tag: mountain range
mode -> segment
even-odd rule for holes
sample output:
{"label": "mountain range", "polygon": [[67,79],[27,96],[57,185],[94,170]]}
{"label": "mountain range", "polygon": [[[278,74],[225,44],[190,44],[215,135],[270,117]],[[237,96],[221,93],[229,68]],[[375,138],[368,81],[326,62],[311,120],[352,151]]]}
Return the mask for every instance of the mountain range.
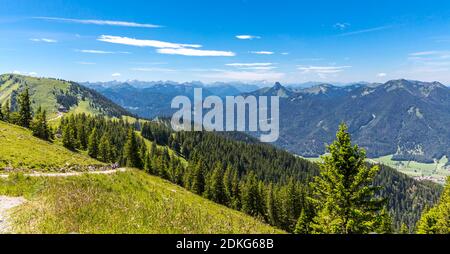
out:
{"label": "mountain range", "polygon": [[436,82],[423,82],[406,80],[402,79],[389,81],[383,84],[354,84],[346,86],[335,86],[328,84],[321,84],[307,88],[294,90],[284,87],[278,83],[272,88],[259,90],[248,94],[257,95],[280,95],[280,138],[277,142],[278,145],[297,154],[305,156],[317,156],[325,153],[324,144],[329,144],[334,138],[335,131],[340,122],[346,122],[355,142],[366,149],[370,157],[375,157],[392,154],[394,159],[401,160],[412,160],[422,162],[431,162],[444,156],[450,157],[450,88]]}
{"label": "mountain range", "polygon": [[450,88],[437,82],[423,82],[400,79],[381,83],[358,82],[345,85],[336,85],[313,82],[285,87],[277,82],[274,86],[248,91],[258,86],[225,83],[209,86],[196,82],[191,83],[155,82],[146,85],[122,83],[102,85],[92,83],[87,85],[128,110],[142,117],[152,118],[159,116],[169,116],[175,111],[169,108],[173,97],[178,95],[193,96],[193,87],[203,87],[203,96],[214,95],[222,96],[235,95],[280,96],[280,138],[275,144],[296,154],[307,157],[317,157],[325,152],[324,144],[328,144],[333,140],[338,124],[343,121],[347,123],[355,142],[366,149],[370,157],[393,155],[393,160],[410,160],[429,163],[444,156],[450,157]]}
{"label": "mountain range", "polygon": [[171,100],[176,96],[186,96],[193,100],[194,88],[203,88],[203,96],[216,95],[220,97],[236,95],[246,92],[254,91],[260,87],[251,84],[237,83],[224,83],[218,82],[206,85],[200,82],[193,82],[179,83],[170,81],[150,82],[131,81],[122,83],[114,81],[111,82],[80,83],[97,91],[128,110],[133,113],[142,117],[148,118],[152,118],[172,115],[176,110],[170,108]]}

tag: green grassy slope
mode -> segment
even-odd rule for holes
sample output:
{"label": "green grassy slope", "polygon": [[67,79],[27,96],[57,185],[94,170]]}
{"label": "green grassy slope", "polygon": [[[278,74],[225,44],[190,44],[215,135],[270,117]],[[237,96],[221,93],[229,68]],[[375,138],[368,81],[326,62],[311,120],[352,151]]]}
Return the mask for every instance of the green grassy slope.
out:
{"label": "green grassy slope", "polygon": [[87,156],[82,154],[73,152],[59,145],[55,144],[33,137],[30,130],[0,121],[0,172],[6,168],[11,168],[25,170],[45,171],[74,170],[81,170],[86,169],[86,166],[93,165],[102,165],[104,164]]}
{"label": "green grassy slope", "polygon": [[24,196],[30,201],[14,209],[11,217],[14,231],[20,233],[169,233],[284,233],[249,216],[209,201],[169,182],[133,169],[126,172],[122,172],[110,175],[87,175],[63,178],[48,178],[26,177],[18,175],[5,179],[0,179],[0,195],[19,196]]}
{"label": "green grassy slope", "polygon": [[[30,90],[33,110],[37,110],[38,105],[47,111],[50,119],[58,117],[58,111],[67,111],[76,113],[99,114],[110,116],[116,116],[129,115],[128,111],[113,103],[107,98],[92,90],[84,87],[74,82],[67,81],[50,78],[43,78],[12,74],[4,74],[0,76],[0,104],[4,104],[9,99],[14,109],[16,106],[16,97],[27,85]],[[67,110],[60,110],[61,105]]]}

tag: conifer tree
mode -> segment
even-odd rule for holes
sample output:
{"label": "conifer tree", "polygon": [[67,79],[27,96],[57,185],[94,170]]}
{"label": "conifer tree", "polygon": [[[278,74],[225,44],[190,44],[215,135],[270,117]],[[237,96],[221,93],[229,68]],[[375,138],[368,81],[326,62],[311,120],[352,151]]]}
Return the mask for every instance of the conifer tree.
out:
{"label": "conifer tree", "polygon": [[147,152],[144,156],[144,170],[148,173],[153,174],[152,162],[150,156],[149,152],[148,154]]}
{"label": "conifer tree", "polygon": [[217,162],[214,168],[210,177],[208,185],[207,198],[208,198],[218,203],[223,204],[225,203],[225,193],[224,189],[223,180],[224,172],[222,163],[218,162]]}
{"label": "conifer tree", "polygon": [[403,234],[409,234],[410,232],[409,228],[408,227],[405,223],[402,223],[401,227],[400,228],[400,232],[398,233]]}
{"label": "conifer tree", "polygon": [[233,168],[229,165],[228,165],[225,172],[224,173],[223,182],[225,198],[225,204],[227,204],[229,206],[233,205],[232,204],[233,195],[232,190],[232,186]]}
{"label": "conifer tree", "polygon": [[88,138],[88,155],[92,157],[92,158],[96,158],[98,157],[99,147],[99,135],[98,131],[96,127],[94,127],[91,132],[91,133]]}
{"label": "conifer tree", "polygon": [[204,192],[205,188],[204,164],[203,163],[201,159],[199,159],[196,164],[193,170],[192,174],[191,187],[192,191],[200,195]]}
{"label": "conifer tree", "polygon": [[77,129],[78,139],[80,147],[84,150],[87,149],[88,141],[87,132],[86,134],[86,129],[83,123],[79,123]]}
{"label": "conifer tree", "polygon": [[26,87],[24,91],[20,94],[19,95],[18,99],[19,109],[19,125],[20,125],[26,128],[29,128],[32,120],[32,113],[31,104],[28,87]]}
{"label": "conifer tree", "polygon": [[127,163],[125,163],[127,167],[133,167],[138,168],[141,166],[141,162],[139,154],[139,147],[135,132],[134,130],[130,128],[128,132],[127,140],[125,144],[124,151],[124,158],[126,162]]}
{"label": "conifer tree", "polygon": [[11,121],[10,120],[10,100],[8,99],[3,105],[1,109],[3,117],[3,120],[7,122]]}
{"label": "conifer tree", "polygon": [[383,209],[377,219],[378,219],[378,221],[376,227],[375,232],[381,234],[389,234],[393,233],[394,229],[393,231],[392,219],[388,212],[386,208],[383,208]]}
{"label": "conifer tree", "polygon": [[304,208],[301,212],[301,213],[296,224],[294,232],[296,234],[309,234],[311,229],[310,226],[310,221],[311,223],[310,217],[309,219],[307,213]]}
{"label": "conifer tree", "polygon": [[346,124],[341,124],[336,135],[336,140],[326,148],[331,153],[322,157],[323,161],[320,165],[320,175],[316,177],[312,186],[314,194],[311,200],[317,208],[317,213],[312,226],[315,233],[349,234],[352,233],[365,233],[376,232],[379,213],[383,206],[383,200],[375,197],[375,191],[380,188],[377,186],[372,186],[373,180],[379,170],[379,166],[367,167],[365,161],[366,156],[365,151],[361,149],[356,145],[352,146],[350,136]]}
{"label": "conifer tree", "polygon": [[110,154],[110,144],[109,137],[104,133],[101,138],[98,147],[98,159],[103,162],[109,162],[111,161]]}
{"label": "conifer tree", "polygon": [[63,146],[71,150],[74,150],[75,148],[75,142],[73,133],[73,129],[71,125],[70,124],[66,124],[63,126],[62,135],[62,140]]}
{"label": "conifer tree", "polygon": [[32,122],[30,126],[32,130],[33,135],[40,138],[45,140],[49,140],[51,135],[51,131],[48,126],[47,124],[46,115],[46,111],[41,109],[41,107],[39,107]]}
{"label": "conifer tree", "polygon": [[253,216],[257,216],[259,214],[260,200],[258,189],[258,181],[256,175],[252,170],[245,178],[245,179],[242,185],[241,200],[242,204],[242,210],[246,213]]}
{"label": "conifer tree", "polygon": [[272,181],[271,183],[269,183],[267,192],[266,201],[267,214],[266,215],[268,223],[272,225],[277,225],[278,222],[277,217],[277,208],[275,202],[275,196],[274,189]]}
{"label": "conifer tree", "polygon": [[445,187],[438,204],[433,207],[427,211],[423,213],[423,214],[417,226],[417,233],[422,234],[450,234],[450,177],[448,177]]}

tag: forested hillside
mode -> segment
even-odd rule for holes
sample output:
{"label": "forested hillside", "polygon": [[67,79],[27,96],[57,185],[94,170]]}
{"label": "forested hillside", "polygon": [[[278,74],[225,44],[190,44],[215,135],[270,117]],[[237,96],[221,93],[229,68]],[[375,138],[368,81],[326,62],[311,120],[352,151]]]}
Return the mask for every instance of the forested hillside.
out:
{"label": "forested hillside", "polygon": [[125,110],[102,95],[90,89],[71,81],[67,81],[58,79],[33,77],[14,74],[4,74],[0,76],[0,104],[4,105],[8,104],[12,111],[18,110],[18,96],[27,86],[31,97],[32,106],[35,111],[40,107],[47,112],[50,118],[54,118],[66,112],[97,114],[102,114],[108,116],[113,116],[132,115]]}

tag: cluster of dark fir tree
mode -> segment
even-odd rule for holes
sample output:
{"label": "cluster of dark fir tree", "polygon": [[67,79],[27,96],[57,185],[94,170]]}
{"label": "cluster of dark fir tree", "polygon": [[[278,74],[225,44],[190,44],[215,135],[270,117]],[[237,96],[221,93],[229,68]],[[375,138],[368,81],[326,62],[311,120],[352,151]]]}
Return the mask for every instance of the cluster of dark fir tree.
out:
{"label": "cluster of dark fir tree", "polygon": [[40,107],[34,112],[32,108],[31,103],[29,92],[29,89],[26,87],[18,96],[18,101],[17,99],[18,106],[18,110],[16,111],[11,110],[11,105],[9,100],[5,103],[3,105],[0,110],[0,120],[31,129],[34,136],[38,137],[45,140],[49,140],[53,137],[53,133],[51,129],[47,124],[46,111],[41,109]]}

